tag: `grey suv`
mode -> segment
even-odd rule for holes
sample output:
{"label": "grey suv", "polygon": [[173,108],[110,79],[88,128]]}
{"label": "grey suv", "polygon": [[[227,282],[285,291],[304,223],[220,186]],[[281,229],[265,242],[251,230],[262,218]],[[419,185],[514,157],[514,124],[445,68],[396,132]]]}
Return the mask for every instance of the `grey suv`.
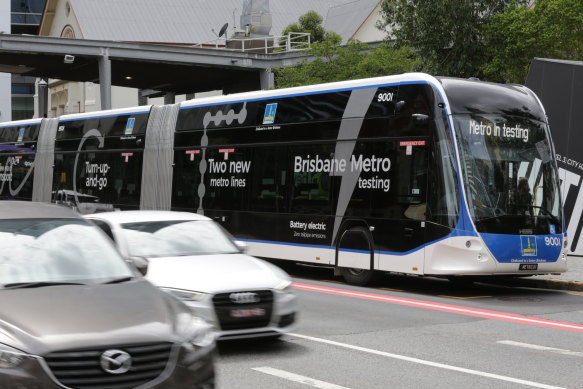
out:
{"label": "grey suv", "polygon": [[216,345],[209,325],[193,316],[187,307],[168,293],[162,292],[141,277],[134,265],[124,261],[103,233],[69,209],[54,205],[12,201],[0,201],[0,388],[24,388],[28,389],[53,388],[214,388],[214,364]]}

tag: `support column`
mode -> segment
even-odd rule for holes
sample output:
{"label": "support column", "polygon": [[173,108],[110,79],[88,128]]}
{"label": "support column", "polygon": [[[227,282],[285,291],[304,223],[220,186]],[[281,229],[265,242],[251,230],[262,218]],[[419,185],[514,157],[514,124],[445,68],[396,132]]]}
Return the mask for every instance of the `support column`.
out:
{"label": "support column", "polygon": [[173,92],[166,92],[164,96],[164,104],[166,105],[175,103],[175,93]]}
{"label": "support column", "polygon": [[48,84],[46,78],[41,78],[38,82],[38,95],[37,102],[38,106],[37,110],[39,118],[46,118],[48,113]]}
{"label": "support column", "polygon": [[260,72],[260,84],[261,90],[273,89],[274,87],[274,75],[270,68]]}
{"label": "support column", "polygon": [[107,110],[112,108],[111,97],[111,62],[107,54],[106,54],[98,59],[99,67],[99,78],[101,101],[101,110]]}

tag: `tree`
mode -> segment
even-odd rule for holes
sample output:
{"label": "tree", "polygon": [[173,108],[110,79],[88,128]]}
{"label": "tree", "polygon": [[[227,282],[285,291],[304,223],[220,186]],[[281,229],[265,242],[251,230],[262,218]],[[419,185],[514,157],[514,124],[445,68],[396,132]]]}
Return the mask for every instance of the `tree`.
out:
{"label": "tree", "polygon": [[483,73],[492,80],[502,82],[524,83],[526,79],[530,62],[533,58],[537,57],[572,60],[583,60],[583,2],[579,0],[537,0],[534,7],[514,7],[504,14],[496,15],[486,27],[487,45],[487,54],[490,60],[482,66]]}
{"label": "tree", "polygon": [[334,43],[339,43],[343,40],[337,33],[326,30],[322,27],[323,18],[316,12],[312,10],[300,16],[298,22],[289,24],[282,32],[282,35],[286,35],[291,32],[310,33],[310,42],[314,43],[326,41],[330,41]]}
{"label": "tree", "polygon": [[387,32],[387,40],[393,40],[397,46],[408,46],[418,51],[425,62],[426,70],[437,75],[465,77],[480,76],[482,66],[486,60],[484,49],[484,27],[494,15],[500,14],[517,1],[507,0],[483,0],[479,1],[463,0],[383,0],[381,4],[381,12],[382,20],[378,23],[377,27]]}
{"label": "tree", "polygon": [[355,79],[402,73],[419,69],[420,62],[409,48],[405,47],[395,48],[390,44],[386,44],[372,48],[368,45],[357,41],[350,41],[345,47],[333,42],[326,41],[315,44],[311,51],[314,58],[311,62],[305,61],[293,67],[279,69],[275,70],[275,83],[277,88],[291,87],[296,86]]}

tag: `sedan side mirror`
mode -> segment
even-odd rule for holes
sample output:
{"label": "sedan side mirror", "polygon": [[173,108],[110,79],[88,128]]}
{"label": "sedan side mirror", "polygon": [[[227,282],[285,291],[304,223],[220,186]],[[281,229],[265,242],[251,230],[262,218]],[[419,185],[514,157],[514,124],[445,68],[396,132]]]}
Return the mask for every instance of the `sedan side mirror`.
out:
{"label": "sedan side mirror", "polygon": [[142,275],[146,275],[148,267],[148,261],[145,257],[135,257],[131,257],[130,256],[129,261]]}

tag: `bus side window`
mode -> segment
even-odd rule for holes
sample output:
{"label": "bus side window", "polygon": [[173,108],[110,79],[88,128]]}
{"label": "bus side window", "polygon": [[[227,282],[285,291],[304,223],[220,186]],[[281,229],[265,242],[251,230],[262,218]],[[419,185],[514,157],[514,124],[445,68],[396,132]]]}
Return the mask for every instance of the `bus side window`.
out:
{"label": "bus side window", "polygon": [[254,153],[253,162],[254,166],[253,173],[250,178],[252,182],[250,190],[251,196],[251,211],[282,212],[287,212],[287,183],[289,175],[287,169],[288,165],[287,160],[288,153],[287,148],[271,147],[257,147]]}
{"label": "bus side window", "polygon": [[[330,214],[332,211],[332,199],[330,193],[330,173],[321,169],[312,169],[307,163],[298,171],[293,171],[291,194],[291,212],[297,213]],[[325,160],[329,160],[333,154],[333,150],[331,145],[317,145],[308,147],[303,146],[292,150],[292,162],[296,157],[300,157],[304,162],[315,161],[317,157],[320,161]]]}

